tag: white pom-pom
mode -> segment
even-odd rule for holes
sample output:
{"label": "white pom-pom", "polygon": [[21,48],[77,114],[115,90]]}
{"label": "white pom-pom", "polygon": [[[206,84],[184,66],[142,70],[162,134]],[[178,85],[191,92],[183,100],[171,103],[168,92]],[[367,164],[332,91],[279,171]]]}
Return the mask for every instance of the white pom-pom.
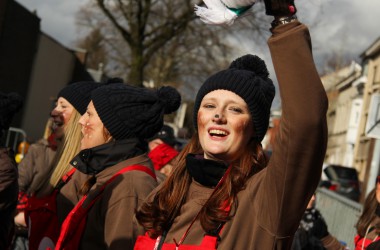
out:
{"label": "white pom-pom", "polygon": [[214,1],[216,0],[210,2],[209,4],[207,0],[203,0],[208,8],[195,5],[195,11],[196,15],[198,15],[202,21],[208,24],[217,25],[232,25],[237,16],[234,12],[231,11],[224,5],[219,1]]}
{"label": "white pom-pom", "polygon": [[221,0],[224,4],[225,5],[229,7],[227,8],[234,8],[236,9],[248,6],[251,6],[255,4],[256,0]]}
{"label": "white pom-pom", "polygon": [[[208,24],[217,25],[232,25],[237,18],[245,15],[247,11],[255,2],[255,0],[249,0],[250,5],[241,6],[240,4],[248,4],[246,2],[247,0],[243,3],[241,3],[238,1],[235,2],[232,0],[229,1],[230,6],[223,2],[219,0],[204,0],[206,7],[202,7],[195,4],[195,12],[200,18],[204,22]],[[237,7],[244,10],[241,12],[245,14],[240,14],[240,10],[234,7]]]}

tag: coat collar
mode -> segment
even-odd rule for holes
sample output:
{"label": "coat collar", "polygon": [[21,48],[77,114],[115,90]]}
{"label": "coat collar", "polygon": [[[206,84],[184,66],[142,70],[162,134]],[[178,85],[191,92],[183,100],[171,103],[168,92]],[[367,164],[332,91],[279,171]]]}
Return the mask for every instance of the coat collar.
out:
{"label": "coat collar", "polygon": [[228,167],[228,165],[224,163],[212,160],[206,159],[201,155],[188,154],[186,158],[186,166],[189,173],[194,179],[194,180],[203,185],[209,187],[215,187],[224,174]]}
{"label": "coat collar", "polygon": [[81,172],[85,174],[96,174],[111,166],[113,166],[120,162],[139,155],[146,153],[147,149],[146,142],[140,140],[136,138],[131,139],[119,140],[100,145],[92,148],[83,150],[78,153],[73,159],[70,163],[77,169]]}

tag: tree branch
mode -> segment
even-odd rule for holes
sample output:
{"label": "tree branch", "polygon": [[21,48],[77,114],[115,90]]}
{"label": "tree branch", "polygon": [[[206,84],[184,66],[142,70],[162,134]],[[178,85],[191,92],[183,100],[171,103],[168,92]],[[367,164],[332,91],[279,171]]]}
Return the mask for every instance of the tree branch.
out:
{"label": "tree branch", "polygon": [[129,32],[120,25],[116,20],[116,19],[105,6],[103,0],[96,0],[99,7],[102,11],[109,19],[113,24],[115,27],[121,34],[130,45],[131,43],[132,45],[133,41]]}
{"label": "tree branch", "polygon": [[[146,41],[144,45],[146,49],[144,56],[144,62],[148,62],[154,52],[165,45],[169,41],[174,37],[185,30],[187,26],[190,21],[195,19],[196,17],[194,13],[192,8],[188,1],[188,9],[184,10],[182,14],[173,20],[167,21],[163,24],[155,29],[149,34],[145,35],[148,37],[152,37],[152,39]],[[199,4],[203,2],[201,0]]]}

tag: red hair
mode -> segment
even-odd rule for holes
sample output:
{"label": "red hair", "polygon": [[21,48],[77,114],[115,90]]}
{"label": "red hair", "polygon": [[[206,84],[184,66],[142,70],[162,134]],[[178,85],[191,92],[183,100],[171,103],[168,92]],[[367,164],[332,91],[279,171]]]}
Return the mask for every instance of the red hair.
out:
{"label": "red hair", "polygon": [[[164,230],[169,230],[172,223],[185,202],[192,179],[186,168],[186,157],[189,153],[202,154],[203,152],[196,132],[190,141],[178,156],[173,164],[174,168],[172,173],[164,182],[151,201],[145,202],[136,213],[136,218],[152,238],[154,238],[162,234]],[[238,192],[244,189],[247,181],[250,177],[264,168],[267,163],[267,158],[260,144],[252,139],[248,144],[238,162],[234,163],[226,180],[202,208],[199,218],[203,229],[207,232],[213,231],[221,224],[231,219],[238,206],[237,199]],[[227,213],[225,208],[231,204],[232,213]]]}

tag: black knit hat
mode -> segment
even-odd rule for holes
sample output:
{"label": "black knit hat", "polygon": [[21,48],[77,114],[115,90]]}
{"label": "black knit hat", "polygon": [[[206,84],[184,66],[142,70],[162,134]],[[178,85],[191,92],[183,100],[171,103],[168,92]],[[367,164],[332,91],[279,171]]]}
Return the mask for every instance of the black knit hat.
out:
{"label": "black knit hat", "polygon": [[193,117],[193,121],[196,129],[197,129],[197,114],[202,100],[209,92],[220,89],[228,90],[240,96],[246,103],[250,111],[252,117],[256,140],[260,143],[265,136],[269,123],[270,111],[275,92],[275,88],[270,78],[268,78],[269,74],[264,61],[258,57],[253,55],[245,55],[233,61],[228,69],[219,72],[213,75],[206,80],[199,90],[195,100]]}
{"label": "black knit hat", "polygon": [[58,94],[58,98],[61,97],[65,98],[71,105],[73,105],[76,110],[82,115],[86,112],[87,107],[91,99],[91,93],[94,89],[98,88],[101,84],[96,82],[86,81],[83,81],[74,83],[68,85],[61,90]]}
{"label": "black knit hat", "polygon": [[174,129],[170,126],[164,124],[160,131],[159,131],[152,137],[147,140],[151,141],[155,139],[160,139],[165,143],[172,147],[173,147],[177,144],[181,144],[176,140],[174,133]]}
{"label": "black knit hat", "polygon": [[2,134],[2,131],[8,129],[15,113],[16,113],[21,109],[23,102],[22,98],[19,94],[15,93],[10,93],[8,94],[0,92],[0,138]]}
{"label": "black knit hat", "polygon": [[179,108],[181,101],[181,96],[173,87],[162,87],[158,90],[154,90],[132,86],[120,83],[114,83],[97,88],[92,93],[91,98],[98,114],[104,125],[113,137],[117,140],[129,138],[136,138],[146,139],[151,137],[161,129],[163,125],[163,120],[164,114],[168,114],[174,112]]}

